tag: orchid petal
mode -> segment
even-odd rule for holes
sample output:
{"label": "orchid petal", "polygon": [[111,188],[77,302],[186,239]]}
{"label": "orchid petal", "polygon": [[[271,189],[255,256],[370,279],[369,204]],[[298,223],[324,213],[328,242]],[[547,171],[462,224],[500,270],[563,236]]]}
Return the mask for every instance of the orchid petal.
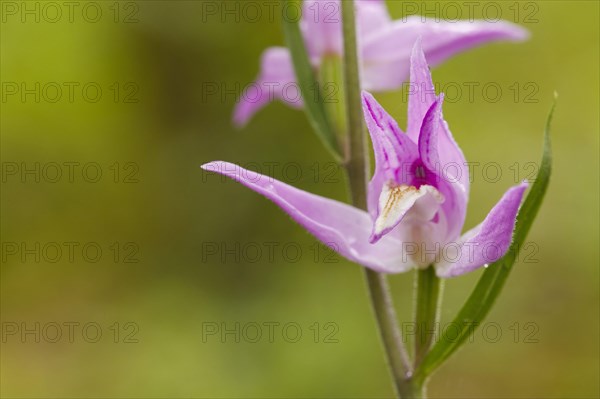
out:
{"label": "orchid petal", "polygon": [[[341,5],[339,0],[304,0],[301,24],[301,28],[310,57],[317,66],[320,62],[320,58],[329,54],[343,55],[343,43],[341,27]],[[392,23],[384,0],[360,0],[355,3],[356,7],[356,17],[357,29],[359,38],[367,37]]]}
{"label": "orchid petal", "polygon": [[440,129],[441,111],[443,100],[443,94],[441,94],[438,100],[434,101],[425,115],[422,124],[418,141],[418,147],[421,160],[426,168],[432,171],[438,170],[440,165],[438,145],[438,133]]}
{"label": "orchid petal", "polygon": [[263,52],[261,64],[261,71],[256,81],[244,90],[235,108],[233,118],[236,125],[241,127],[245,125],[253,115],[271,101],[278,99],[295,108],[301,108],[303,103],[296,84],[296,79],[290,53],[288,49],[283,47],[271,47]]}
{"label": "orchid petal", "polygon": [[[421,47],[421,41],[419,38],[414,45],[411,60],[411,81],[409,93],[407,133],[416,143],[418,140],[422,122],[427,111],[436,98],[435,91],[428,65]],[[461,184],[466,196],[468,197],[470,183],[468,166],[462,151],[454,139],[446,122],[441,113],[439,118],[441,124],[437,143],[440,165],[443,170],[444,178],[453,182],[457,182]]]}
{"label": "orchid petal", "polygon": [[401,241],[391,234],[383,238],[376,244],[370,244],[368,240],[370,235],[371,221],[367,213],[349,205],[300,190],[270,177],[246,170],[236,165],[220,161],[214,161],[201,166],[205,170],[218,173],[229,177],[271,200],[319,240],[349,260],[370,268],[379,272],[390,273],[397,273],[409,270],[414,266],[402,253],[401,249],[402,245]]}
{"label": "orchid petal", "polygon": [[300,25],[308,52],[311,59],[318,62],[320,58],[327,54],[342,54],[343,45],[341,27],[341,9],[339,0],[303,0],[302,17]]}
{"label": "orchid petal", "polygon": [[370,93],[363,91],[362,95],[363,109],[367,127],[369,131],[373,145],[375,156],[375,171],[372,179],[369,184],[368,193],[368,209],[374,221],[377,217],[380,194],[386,182],[393,181],[398,185],[405,184],[411,185],[410,169],[418,157],[418,150],[416,145],[401,131],[396,122],[381,106]]}
{"label": "orchid petal", "polygon": [[424,53],[422,47],[421,38],[418,38],[413,45],[410,61],[410,82],[408,94],[408,111],[407,134],[417,143],[423,119],[431,106],[436,99],[436,94],[430,70]]}
{"label": "orchid petal", "polygon": [[[402,240],[405,252],[416,265],[421,268],[426,267],[438,261],[439,257],[439,252],[443,243],[447,243],[448,220],[445,212],[437,212],[434,218],[426,221],[429,217],[431,210],[437,209],[428,204],[428,213],[419,215],[419,209],[425,209],[418,202],[406,216],[400,225],[398,237]],[[443,202],[447,202],[445,198]]]}
{"label": "orchid petal", "polygon": [[[433,218],[444,198],[433,185],[421,184],[419,188],[413,184],[419,177],[414,175],[414,167],[419,159],[419,148],[398,127],[395,121],[368,92],[363,92],[363,109],[367,125],[372,138],[375,155],[376,167],[375,173],[369,185],[368,200],[369,210],[374,222],[370,242],[376,242],[393,229],[407,216],[412,215],[416,217],[429,215],[420,222],[427,222]],[[427,126],[437,126],[432,121]]]}
{"label": "orchid petal", "polygon": [[525,29],[513,23],[506,21],[465,21],[456,23],[450,22],[443,22],[439,23],[430,20],[420,24],[415,21],[414,24],[420,26],[420,31],[419,35],[422,38],[424,50],[430,65],[435,66],[456,54],[470,49],[485,43],[496,41],[523,41],[529,38],[529,32]]}
{"label": "orchid petal", "polygon": [[363,37],[367,38],[371,35],[389,26],[392,21],[386,6],[385,4],[385,0],[360,0],[356,2],[356,14],[357,26],[359,37]]}
{"label": "orchid petal", "polygon": [[[436,265],[436,272],[439,277],[453,277],[467,273],[500,259],[507,251],[511,243],[517,215],[523,196],[528,184],[524,182],[519,185],[510,188],[490,212],[482,223],[465,233],[458,242],[458,252],[454,255],[450,247],[445,251],[446,257],[440,264]],[[450,262],[451,259],[456,261]]]}
{"label": "orchid petal", "polygon": [[407,79],[409,75],[409,62],[408,55],[402,63],[398,62],[394,63],[388,62],[369,62],[363,55],[363,60],[361,74],[361,84],[363,89],[374,92],[384,92],[398,89]]}
{"label": "orchid petal", "polygon": [[440,128],[438,138],[438,151],[442,172],[443,178],[454,185],[459,185],[461,190],[467,199],[469,195],[470,187],[469,167],[462,151],[454,139],[447,122],[443,119],[443,111],[440,112]]}
{"label": "orchid petal", "polygon": [[424,223],[432,219],[439,208],[439,204],[444,202],[443,196],[439,193],[435,187],[428,185],[421,185],[418,189],[414,186],[402,185],[397,185],[388,183],[384,185],[379,201],[377,217],[373,225],[373,230],[370,239],[370,243],[375,243],[399,224],[410,211],[412,218],[419,219],[419,222]]}
{"label": "orchid petal", "polygon": [[434,101],[424,117],[418,138],[418,144],[420,160],[424,168],[415,174],[426,183],[433,184],[445,199],[442,207],[448,218],[446,240],[454,240],[459,236],[465,220],[468,197],[467,192],[461,181],[450,179],[445,174],[445,164],[440,160],[447,156],[443,151],[448,150],[449,143],[445,128],[447,127],[442,117],[442,104],[445,96],[441,94],[438,100]]}
{"label": "orchid petal", "polygon": [[517,25],[504,21],[491,22],[479,21],[441,22],[430,20],[425,20],[420,16],[412,16],[401,20],[396,20],[365,39],[361,51],[364,62],[363,84],[365,89],[375,91],[392,90],[400,87],[407,77],[409,72],[409,61],[411,45],[421,36],[423,43],[423,48],[431,66],[436,65],[458,53],[488,42],[501,40],[520,41],[528,38],[528,32]]}

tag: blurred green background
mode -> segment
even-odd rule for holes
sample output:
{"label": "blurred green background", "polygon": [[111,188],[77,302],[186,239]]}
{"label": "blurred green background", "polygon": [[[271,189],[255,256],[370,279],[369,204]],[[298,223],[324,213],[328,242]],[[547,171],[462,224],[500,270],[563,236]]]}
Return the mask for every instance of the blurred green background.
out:
{"label": "blurred green background", "polygon": [[[0,394],[6,397],[387,398],[393,395],[359,267],[328,253],[270,202],[240,186],[203,173],[198,165],[219,158],[264,171],[272,163],[274,176],[309,191],[342,200],[346,197],[342,176],[314,135],[303,113],[276,103],[265,108],[240,132],[230,122],[237,92],[257,76],[260,52],[268,46],[284,44],[278,19],[209,15],[203,1],[75,2],[72,15],[61,1],[62,17],[44,2],[3,2],[1,31],[2,237],[1,296],[2,336]],[[430,395],[437,398],[598,398],[599,394],[598,156],[599,118],[598,1],[542,1],[538,2],[498,2],[503,18],[519,22],[533,33],[531,40],[523,44],[497,43],[462,54],[432,71],[436,82],[463,87],[462,97],[445,103],[445,116],[468,161],[499,164],[503,175],[494,183],[493,170],[475,172],[466,228],[478,223],[510,184],[529,176],[528,163],[540,160],[542,131],[555,91],[560,95],[553,127],[554,174],[547,198],[529,237],[528,261],[522,256],[487,322],[493,323],[439,370],[430,383]],[[477,272],[447,282],[442,320],[450,321],[481,274]],[[411,321],[412,274],[391,276],[399,318]],[[406,91],[376,96],[405,127]],[[480,88],[470,100],[463,82],[497,83],[504,92],[497,102],[487,101]],[[238,322],[241,337],[202,334],[210,327],[235,329]],[[400,1],[387,1],[393,18],[400,18],[406,10]],[[226,1],[216,6],[240,10],[247,2]],[[426,2],[430,10],[443,16],[445,3]],[[275,330],[271,340],[265,323],[272,322]],[[211,83],[225,91],[211,94]],[[254,343],[256,330],[261,325],[262,336]],[[481,18],[486,1],[474,13]],[[62,97],[56,101],[56,86],[62,88]]]}

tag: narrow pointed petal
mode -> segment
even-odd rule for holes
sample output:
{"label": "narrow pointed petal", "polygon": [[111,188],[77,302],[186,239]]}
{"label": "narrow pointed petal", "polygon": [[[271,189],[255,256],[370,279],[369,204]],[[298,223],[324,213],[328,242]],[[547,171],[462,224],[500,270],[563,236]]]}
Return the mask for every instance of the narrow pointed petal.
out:
{"label": "narrow pointed petal", "polygon": [[422,124],[418,141],[418,147],[421,160],[426,168],[433,172],[440,169],[440,161],[438,145],[438,140],[441,118],[441,111],[443,100],[443,94],[441,94],[438,100],[434,101],[425,115]]}
{"label": "narrow pointed petal", "polygon": [[248,87],[242,92],[234,111],[233,121],[238,127],[242,127],[250,120],[253,115],[270,102],[276,99],[280,100],[295,108],[300,108],[304,105],[299,92],[298,86],[295,82],[295,74],[289,51],[285,48],[281,47],[271,47],[263,52],[261,64],[261,71],[256,81]]}
{"label": "narrow pointed petal", "polygon": [[447,163],[442,161],[448,155],[443,152],[448,149],[449,142],[444,130],[447,126],[443,120],[442,113],[443,93],[434,101],[425,115],[423,120],[418,139],[419,156],[424,169],[416,174],[425,182],[434,185],[445,199],[442,208],[448,220],[446,238],[450,241],[458,238],[463,227],[468,199],[467,191],[459,180],[449,178],[446,174]]}
{"label": "narrow pointed petal", "polygon": [[405,19],[395,21],[368,37],[364,42],[361,51],[365,65],[364,72],[364,89],[375,91],[393,90],[400,87],[408,76],[409,68],[410,49],[417,38],[421,37],[423,42],[423,48],[430,64],[434,66],[454,55],[485,43],[504,40],[511,41],[520,41],[528,38],[528,32],[517,25],[503,21],[494,22],[478,21],[439,22],[432,20],[423,20],[421,16],[412,16]]}
{"label": "narrow pointed petal", "polygon": [[396,122],[381,106],[370,93],[363,91],[362,96],[363,108],[366,124],[372,139],[375,156],[375,171],[372,179],[369,184],[368,203],[369,212],[375,221],[377,217],[380,194],[385,184],[392,181],[398,185],[411,183],[410,169],[418,157],[418,150],[416,145],[401,131]]}
{"label": "narrow pointed petal", "polygon": [[489,42],[498,41],[511,41],[518,42],[523,41],[529,38],[529,32],[525,29],[513,23],[506,21],[489,22],[485,21],[475,21],[471,22],[467,21],[455,23],[449,22],[437,23],[433,21],[428,21],[422,25],[422,31],[421,35],[423,43],[423,47],[431,66],[437,65],[452,56],[459,53]]}
{"label": "narrow pointed petal", "polygon": [[408,95],[408,109],[407,134],[417,143],[422,123],[426,113],[436,99],[436,94],[432,79],[431,73],[422,48],[421,38],[418,38],[413,45],[410,61],[410,81]]}
{"label": "narrow pointed petal", "polygon": [[470,189],[470,181],[469,168],[463,152],[454,139],[449,127],[443,116],[443,111],[441,111],[440,118],[440,127],[438,139],[439,158],[442,171],[442,177],[450,183],[454,185],[458,184],[468,199]]}
{"label": "narrow pointed petal", "polygon": [[[411,81],[409,89],[407,133],[414,141],[418,141],[422,123],[426,113],[436,99],[434,86],[432,80],[430,71],[421,46],[421,38],[414,43],[411,59]],[[470,189],[469,170],[464,154],[454,139],[447,123],[443,117],[443,113],[440,109],[440,124],[437,142],[440,165],[443,171],[443,177],[448,180],[460,183],[467,198]]]}
{"label": "narrow pointed petal", "polygon": [[509,189],[489,213],[483,222],[463,235],[458,243],[452,244],[444,251],[445,257],[440,264],[436,265],[437,274],[441,277],[453,277],[467,273],[500,259],[507,251],[511,243],[517,215],[525,191],[528,186],[526,182]]}
{"label": "narrow pointed petal", "polygon": [[256,173],[227,162],[216,161],[201,165],[204,170],[214,172],[227,176],[271,200],[319,240],[346,258],[352,261],[380,272],[389,273],[397,273],[409,270],[413,265],[402,253],[402,242],[394,236],[389,235],[380,240],[377,244],[369,244],[369,238],[371,227],[371,221],[369,215],[363,211],[343,203],[316,195],[300,190],[267,176]]}

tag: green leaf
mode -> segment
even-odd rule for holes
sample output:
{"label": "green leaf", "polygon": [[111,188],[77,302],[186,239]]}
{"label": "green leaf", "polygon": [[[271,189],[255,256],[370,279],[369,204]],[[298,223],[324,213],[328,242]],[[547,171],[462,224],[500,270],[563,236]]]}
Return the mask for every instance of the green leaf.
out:
{"label": "green leaf", "polygon": [[300,30],[299,23],[302,8],[301,1],[295,0],[287,0],[284,5],[283,20],[283,28],[286,40],[287,46],[290,50],[295,71],[297,82],[304,101],[305,110],[312,126],[317,135],[322,141],[326,147],[333,155],[337,161],[342,161],[335,133],[326,111],[320,87],[315,75],[307,53],[303,38]]}
{"label": "green leaf", "polygon": [[[551,173],[552,159],[550,137],[550,126],[556,103],[555,102],[548,117],[545,132],[542,161],[536,179],[519,212],[512,244],[505,256],[492,264],[485,270],[474,290],[454,320],[452,326],[453,335],[445,334],[433,347],[427,355],[416,372],[416,378],[425,379],[452,354],[457,350],[484,319],[490,310],[501,291],[527,235],[541,205],[548,186]],[[457,335],[453,334],[456,328],[459,331]]]}

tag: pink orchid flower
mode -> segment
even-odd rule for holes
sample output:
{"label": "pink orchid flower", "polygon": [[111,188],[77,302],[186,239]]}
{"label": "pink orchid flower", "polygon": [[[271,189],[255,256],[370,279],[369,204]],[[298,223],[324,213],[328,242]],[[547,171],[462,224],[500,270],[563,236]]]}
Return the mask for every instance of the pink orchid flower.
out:
{"label": "pink orchid flower", "polygon": [[[395,21],[391,19],[383,0],[357,0],[356,5],[362,87],[366,90],[379,92],[398,89],[408,76],[410,52],[413,43],[420,37],[424,51],[431,65],[436,65],[456,54],[488,42],[501,40],[522,41],[528,37],[528,31],[514,24],[504,21],[462,21],[458,22],[425,20],[420,16],[413,16]],[[295,74],[289,50],[284,47],[271,47],[265,50],[261,58],[261,71],[255,82],[245,89],[236,106],[233,118],[235,125],[244,126],[255,113],[271,101],[278,99],[295,108],[301,108],[303,104],[302,98],[298,95]],[[304,0],[302,11],[301,28],[309,56],[314,67],[318,69],[325,56],[342,54],[342,38],[339,0]]]}
{"label": "pink orchid flower", "polygon": [[411,81],[418,90],[410,94],[408,108],[408,125],[406,133],[402,132],[397,124],[369,93],[363,91],[363,110],[375,153],[376,168],[368,187],[368,212],[337,201],[303,191],[267,176],[250,171],[233,164],[217,161],[202,165],[203,169],[230,177],[271,200],[318,239],[348,259],[378,272],[399,273],[433,264],[439,277],[452,277],[472,271],[501,258],[510,247],[516,218],[527,184],[523,183],[509,189],[481,223],[461,236],[469,193],[469,172],[463,153],[454,140],[442,113],[443,94],[436,97],[431,75],[419,40],[412,51],[410,71]]}

